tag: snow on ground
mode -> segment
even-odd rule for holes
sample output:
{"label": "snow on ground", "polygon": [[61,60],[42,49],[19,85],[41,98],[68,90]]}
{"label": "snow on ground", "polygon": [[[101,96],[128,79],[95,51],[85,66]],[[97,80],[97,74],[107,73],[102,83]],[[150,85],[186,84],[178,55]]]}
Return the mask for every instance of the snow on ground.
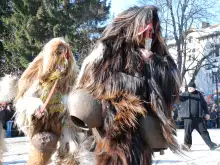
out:
{"label": "snow on ground", "polygon": [[[156,165],[206,165],[204,164],[211,165],[220,165],[220,149],[218,149],[214,151],[210,151],[210,150],[196,130],[194,130],[192,137],[192,145],[191,152],[183,152],[187,155],[182,157],[174,154],[169,150],[165,150],[165,154],[163,155],[159,155],[159,153],[155,153],[155,157],[152,159],[154,160],[153,164]],[[220,143],[220,129],[212,129],[208,130],[212,141],[218,144]],[[178,141],[182,144],[183,144],[184,136],[184,131],[182,130],[178,130],[177,137]]]}
{"label": "snow on ground", "polygon": [[[207,165],[220,165],[220,149],[218,149],[214,151],[210,151],[208,147],[204,142],[200,135],[195,131],[193,133],[193,140],[192,151],[190,152],[185,152],[186,156],[182,156],[182,157],[174,154],[169,150],[165,150],[165,154],[163,155],[159,155],[159,153],[155,153],[155,157],[153,159],[153,165]],[[25,163],[28,157],[28,151],[29,147],[28,143],[28,139],[24,137],[21,137],[17,138],[7,138],[6,141],[6,145],[8,150],[4,155],[3,161],[3,165],[25,165]],[[211,129],[209,131],[212,141],[216,143],[220,143],[220,129]],[[183,144],[183,138],[184,134],[183,130],[178,130],[177,137],[178,141]]]}

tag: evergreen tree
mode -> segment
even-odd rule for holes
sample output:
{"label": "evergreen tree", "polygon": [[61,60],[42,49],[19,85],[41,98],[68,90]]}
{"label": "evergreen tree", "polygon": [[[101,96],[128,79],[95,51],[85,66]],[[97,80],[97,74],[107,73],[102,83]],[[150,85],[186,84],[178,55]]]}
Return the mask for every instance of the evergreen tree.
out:
{"label": "evergreen tree", "polygon": [[54,37],[62,37],[70,43],[72,47],[73,55],[77,52],[80,54],[88,49],[91,42],[90,37],[91,39],[92,34],[96,33],[100,31],[99,27],[104,23],[108,16],[110,5],[111,4],[107,4],[106,0],[77,0],[73,1],[65,0],[11,0],[11,6],[13,13],[8,17],[2,19],[5,25],[10,32],[9,34],[3,36],[3,44],[5,49],[11,53],[12,58],[10,58],[12,64],[16,67],[22,66],[26,67],[29,62],[39,53],[45,43],[49,40]]}
{"label": "evergreen tree", "polygon": [[10,56],[6,50],[4,49],[2,40],[5,35],[9,34],[9,31],[5,26],[2,20],[7,17],[9,17],[12,12],[11,8],[10,7],[10,0],[1,0],[0,3],[0,77],[4,75],[2,74],[5,73],[9,70],[10,66],[8,62],[6,60],[7,54],[9,55],[8,57]]}

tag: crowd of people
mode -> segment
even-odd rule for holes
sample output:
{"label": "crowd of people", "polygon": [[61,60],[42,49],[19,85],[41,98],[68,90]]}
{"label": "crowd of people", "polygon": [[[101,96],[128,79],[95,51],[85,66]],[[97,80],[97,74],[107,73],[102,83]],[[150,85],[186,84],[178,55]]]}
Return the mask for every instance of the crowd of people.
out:
{"label": "crowd of people", "polygon": [[[4,102],[2,103],[0,103],[0,121],[2,124],[4,130],[7,131],[5,130],[10,129],[7,127],[10,127],[11,134],[9,135],[12,137],[16,137],[22,134],[18,132],[18,130],[15,124],[14,123],[14,118],[15,110],[12,103],[8,103]],[[10,121],[11,122],[11,126],[7,125]]]}
{"label": "crowd of people", "polygon": [[209,106],[208,104],[209,110],[210,118],[206,123],[208,128],[220,128],[220,106],[218,106],[215,104],[210,104]]}

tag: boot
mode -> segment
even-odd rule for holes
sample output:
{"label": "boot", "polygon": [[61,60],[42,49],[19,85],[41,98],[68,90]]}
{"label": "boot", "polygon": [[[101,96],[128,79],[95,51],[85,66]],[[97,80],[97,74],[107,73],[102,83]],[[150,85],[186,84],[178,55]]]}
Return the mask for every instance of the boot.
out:
{"label": "boot", "polygon": [[189,152],[191,151],[190,147],[191,149],[191,145],[186,144],[182,144],[181,146],[181,150],[183,150]]}
{"label": "boot", "polygon": [[218,144],[216,144],[212,146],[211,145],[210,150],[215,150],[220,147],[220,144],[216,145]]}

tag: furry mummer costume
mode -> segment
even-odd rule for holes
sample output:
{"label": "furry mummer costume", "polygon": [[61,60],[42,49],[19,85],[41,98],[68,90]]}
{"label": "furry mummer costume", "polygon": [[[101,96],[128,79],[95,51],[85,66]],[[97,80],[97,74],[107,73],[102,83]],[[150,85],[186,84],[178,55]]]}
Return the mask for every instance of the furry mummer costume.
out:
{"label": "furry mummer costume", "polygon": [[77,73],[77,67],[69,46],[62,38],[54,38],[47,43],[39,54],[24,72],[19,81],[18,86],[18,93],[16,99],[16,122],[18,126],[31,140],[31,145],[29,155],[28,165],[41,165],[48,164],[51,156],[56,148],[57,141],[61,140],[65,140],[63,137],[64,132],[68,132],[65,126],[68,121],[68,116],[63,103],[63,96],[69,92],[74,83]]}
{"label": "furry mummer costume", "polygon": [[[73,122],[78,125],[85,128],[92,128],[95,139],[94,155],[96,159],[95,165],[148,165],[152,164],[152,153],[157,139],[152,142],[151,132],[157,131],[157,133],[173,151],[179,151],[179,146],[173,136],[175,130],[171,122],[171,110],[179,92],[180,83],[180,79],[176,64],[168,52],[163,41],[160,29],[160,24],[156,8],[152,6],[144,7],[132,7],[118,15],[106,28],[91,54],[84,60],[77,82],[76,87],[69,97],[68,106]],[[96,99],[96,103],[91,101],[89,95]],[[92,102],[87,104],[86,99]],[[77,99],[78,103],[74,101],[78,97],[82,97]],[[99,114],[99,108],[102,110]],[[94,107],[93,112],[91,107]]]}
{"label": "furry mummer costume", "polygon": [[[18,80],[17,76],[13,75],[6,75],[0,79],[0,104],[4,103],[5,104],[13,102],[14,99],[16,95],[17,89],[17,80]],[[0,121],[0,165],[1,163],[2,157],[5,150],[6,150],[5,146],[4,139],[5,132],[2,127],[3,127],[2,123]]]}

